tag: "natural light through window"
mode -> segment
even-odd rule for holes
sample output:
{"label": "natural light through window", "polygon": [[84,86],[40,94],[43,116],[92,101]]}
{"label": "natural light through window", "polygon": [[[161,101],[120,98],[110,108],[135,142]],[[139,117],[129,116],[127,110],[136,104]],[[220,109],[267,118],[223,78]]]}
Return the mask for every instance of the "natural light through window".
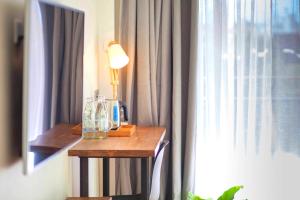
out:
{"label": "natural light through window", "polygon": [[201,0],[199,4],[198,25],[198,53],[197,118],[197,145],[195,189],[200,196],[216,198],[233,185],[243,185],[244,189],[238,193],[237,199],[273,200],[294,199],[298,196],[298,187],[300,183],[299,171],[300,167],[300,126],[298,120],[300,116],[300,109],[298,109],[300,101],[300,93],[298,88],[300,83],[300,39],[299,0],[282,1],[258,0],[215,1]]}

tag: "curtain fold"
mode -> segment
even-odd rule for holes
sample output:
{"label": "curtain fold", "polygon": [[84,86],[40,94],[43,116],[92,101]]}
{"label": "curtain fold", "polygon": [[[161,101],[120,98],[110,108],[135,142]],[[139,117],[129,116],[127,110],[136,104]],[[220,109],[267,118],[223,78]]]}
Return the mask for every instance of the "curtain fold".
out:
{"label": "curtain fold", "polygon": [[[166,150],[162,171],[160,199],[182,199],[183,162],[185,155],[185,141],[187,106],[187,88],[189,80],[190,23],[191,17],[191,1],[172,0],[157,0],[153,1],[141,0],[131,1],[121,0],[120,27],[120,31],[119,40],[130,58],[130,62],[121,72],[121,80],[120,96],[127,102],[128,106],[130,121],[139,125],[165,126],[167,130],[166,138],[171,141],[171,148]],[[117,193],[126,194],[133,192],[136,193],[140,191],[140,161],[120,159],[116,163],[117,183]],[[186,160],[187,164],[190,162],[188,157]],[[186,182],[191,181],[186,178]],[[186,146],[190,146],[189,142]]]}
{"label": "curtain fold", "polygon": [[[125,88],[119,88],[121,99],[127,103],[129,120],[131,122],[136,122],[136,110],[135,106],[136,102],[135,93],[136,88],[135,84],[136,78],[136,71],[135,67],[136,63],[136,43],[137,14],[137,1],[121,1],[120,24],[120,31],[122,32],[119,37],[120,42],[127,53],[130,59],[128,64],[122,71],[120,76],[121,80],[120,79],[121,84],[119,85]],[[135,169],[140,167],[140,163],[130,159],[116,159],[116,194],[130,194],[134,191],[140,190],[137,182],[141,182],[135,177],[138,177],[138,174],[131,176],[131,174],[138,173],[140,170]]]}
{"label": "curtain fold", "polygon": [[[177,189],[177,193],[179,194],[182,189],[181,196],[175,199],[186,199],[188,192],[193,192],[195,188],[196,160],[196,140],[198,122],[197,119],[198,110],[196,102],[198,98],[198,89],[203,83],[199,83],[199,79],[198,79],[200,71],[198,67],[199,64],[198,55],[200,43],[198,32],[199,26],[198,11],[199,13],[199,1],[191,1],[191,16],[190,47],[189,45],[190,50],[188,55],[189,61],[189,70],[188,83],[182,88],[187,88],[188,92],[187,109],[187,119],[185,129],[186,127],[186,134],[184,139],[185,143],[184,148],[184,159],[177,161],[184,163],[183,168],[183,173],[182,188]],[[178,154],[177,152],[173,152],[174,156]],[[174,173],[173,177],[177,175]],[[178,105],[175,107],[179,107]]]}
{"label": "curtain fold", "polygon": [[60,122],[73,123],[77,123],[81,121],[82,115],[83,89],[83,57],[78,55],[83,55],[83,38],[84,31],[83,27],[84,22],[84,18],[83,14],[73,13],[75,12],[66,10],[64,14],[65,16],[64,44],[65,46],[63,54],[63,67],[61,73],[61,86],[62,88],[59,101],[60,105],[61,106],[57,109],[61,111],[58,119]]}
{"label": "curtain fold", "polygon": [[[299,152],[299,111],[298,107],[300,96],[298,88],[300,55],[299,43],[300,17],[299,0],[282,1],[278,0],[235,0],[218,0],[182,1],[178,0],[132,1],[123,0],[121,7],[120,34],[119,40],[130,56],[130,63],[122,72],[122,99],[127,101],[132,122],[138,124],[167,126],[167,137],[171,142],[171,147],[165,155],[162,182],[161,199],[184,199],[187,192],[191,191],[205,197],[216,197],[226,189],[234,185],[245,185],[244,189],[238,194],[238,198],[246,199],[296,199],[300,177],[298,171],[300,165]],[[119,186],[124,189],[127,185],[133,193],[139,191],[139,181],[136,181],[139,161],[127,161],[119,164]],[[130,179],[123,179],[125,171],[132,175]],[[167,181],[170,188],[165,188]]]}
{"label": "curtain fold", "polygon": [[45,44],[46,48],[45,47],[46,78],[45,93],[47,97],[45,100],[45,104],[50,106],[45,108],[44,125],[46,129],[52,127],[58,123],[80,123],[82,115],[83,87],[83,56],[79,56],[83,54],[84,15],[80,13],[76,13],[70,10],[55,7],[45,4],[41,4],[43,11],[43,16]]}
{"label": "curtain fold", "polygon": [[[242,184],[249,188],[253,186],[247,176],[252,173],[252,162],[263,168],[269,166],[268,160],[270,155],[272,128],[272,107],[271,86],[272,66],[271,57],[272,47],[270,42],[271,34],[271,11],[271,1],[267,0],[263,1],[250,0],[240,1],[202,1],[198,4],[199,10],[198,14],[199,26],[197,33],[200,41],[198,45],[198,67],[201,72],[197,76],[200,83],[196,93],[198,94],[196,103],[197,111],[197,122],[199,126],[195,127],[197,134],[196,164],[197,170],[195,174],[195,191],[201,195],[215,197],[224,190],[234,185]],[[264,170],[255,171],[262,175]]]}

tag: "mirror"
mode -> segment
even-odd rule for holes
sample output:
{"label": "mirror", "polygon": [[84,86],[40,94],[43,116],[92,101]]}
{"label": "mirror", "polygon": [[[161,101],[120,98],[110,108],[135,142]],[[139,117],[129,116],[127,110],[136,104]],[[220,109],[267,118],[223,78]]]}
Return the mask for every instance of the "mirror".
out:
{"label": "mirror", "polygon": [[81,138],[81,129],[78,125],[82,119],[83,89],[83,72],[84,12],[58,5],[55,5],[40,1],[29,1],[27,8],[27,12],[25,28],[25,63],[24,67],[23,124],[23,154],[26,173],[30,172],[54,155],[77,141]]}

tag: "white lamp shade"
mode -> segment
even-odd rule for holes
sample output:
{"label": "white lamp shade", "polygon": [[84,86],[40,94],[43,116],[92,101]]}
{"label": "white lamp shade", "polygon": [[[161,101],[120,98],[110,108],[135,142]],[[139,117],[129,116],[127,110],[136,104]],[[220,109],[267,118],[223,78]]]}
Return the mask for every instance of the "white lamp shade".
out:
{"label": "white lamp shade", "polygon": [[122,45],[118,44],[114,43],[116,44],[110,44],[108,48],[108,54],[110,65],[111,68],[115,69],[119,69],[127,65],[129,61],[129,59],[125,52],[121,46]]}

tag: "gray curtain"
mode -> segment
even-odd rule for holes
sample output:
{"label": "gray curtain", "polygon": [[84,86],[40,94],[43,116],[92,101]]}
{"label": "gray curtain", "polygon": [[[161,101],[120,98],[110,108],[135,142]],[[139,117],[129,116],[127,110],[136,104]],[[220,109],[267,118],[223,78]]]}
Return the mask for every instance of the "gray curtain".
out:
{"label": "gray curtain", "polygon": [[195,163],[196,157],[196,139],[197,131],[196,133],[197,121],[197,111],[196,107],[197,95],[197,88],[199,85],[199,81],[197,78],[199,74],[199,65],[197,57],[199,52],[198,47],[200,46],[199,43],[198,24],[199,0],[191,0],[191,4],[190,11],[191,15],[190,34],[189,48],[188,55],[185,56],[185,58],[189,59],[189,79],[183,87],[186,88],[187,92],[186,96],[188,96],[187,104],[186,109],[186,122],[184,119],[185,125],[184,127],[186,131],[184,138],[184,142],[185,146],[183,147],[184,151],[184,158],[182,158],[183,165],[182,192],[182,197],[185,199],[188,192],[194,192],[195,186],[195,174],[196,167]]}
{"label": "gray curtain", "polygon": [[[192,158],[193,144],[192,137],[187,139],[187,113],[188,101],[189,92],[193,93],[192,89],[188,90],[189,84],[193,84],[196,82],[189,81],[189,72],[194,65],[190,68],[190,46],[194,41],[190,40],[191,16],[192,10],[191,1],[171,0],[123,0],[121,2],[120,25],[120,31],[119,40],[130,58],[130,63],[121,71],[121,80],[120,97],[127,102],[128,106],[130,121],[139,125],[165,126],[167,130],[166,138],[171,141],[170,148],[165,152],[164,163],[162,168],[161,187],[160,199],[182,199],[182,195],[193,186],[192,178],[184,177],[183,175],[193,175],[188,171],[192,169],[190,165]],[[121,194],[136,193],[140,191],[140,182],[139,178],[140,170],[140,160],[134,160],[122,159],[117,161],[116,165],[117,193]]]}
{"label": "gray curtain", "polygon": [[47,128],[53,127],[56,123],[79,123],[82,117],[83,67],[83,51],[84,17],[83,13],[74,12],[70,10],[55,7],[45,4],[41,6],[44,11],[43,21],[44,27],[45,43],[46,66],[46,92],[45,105],[51,105],[45,109],[48,109],[44,122]]}

